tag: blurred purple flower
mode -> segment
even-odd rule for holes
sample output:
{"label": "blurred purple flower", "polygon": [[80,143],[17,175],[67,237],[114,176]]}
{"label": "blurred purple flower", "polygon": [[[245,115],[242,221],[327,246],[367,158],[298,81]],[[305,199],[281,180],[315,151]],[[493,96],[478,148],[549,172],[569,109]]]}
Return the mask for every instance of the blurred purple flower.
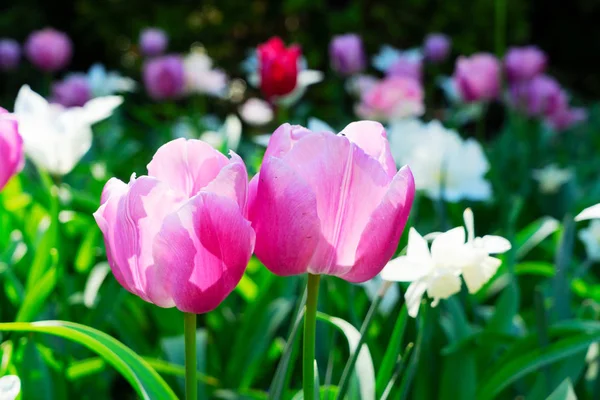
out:
{"label": "blurred purple flower", "polygon": [[72,74],[61,81],[53,84],[51,89],[52,89],[51,101],[62,105],[66,107],[71,107],[82,106],[91,99],[91,89],[88,82],[87,76],[83,74]]}
{"label": "blurred purple flower", "polygon": [[505,56],[504,61],[505,68],[508,80],[511,82],[515,82],[529,80],[540,74],[545,70],[547,62],[547,55],[541,50],[534,46],[528,46],[524,47],[511,47]]}
{"label": "blurred purple flower", "polygon": [[167,55],[148,60],[144,63],[143,70],[143,81],[149,96],[156,100],[176,98],[182,95],[185,89],[185,76],[183,60],[179,55]]}
{"label": "blurred purple flower", "polygon": [[490,54],[486,53],[479,53],[469,57],[462,56],[458,58],[453,78],[455,81],[457,89],[460,94],[463,101],[466,102],[487,101],[495,99],[498,95],[500,90],[500,64],[497,58]]}
{"label": "blurred purple flower", "polygon": [[51,28],[47,28],[42,30],[32,32],[29,36],[25,44],[25,52],[28,58],[35,66],[44,71],[49,72],[57,71],[67,66],[71,59],[72,55],[72,43],[69,37],[64,33]]}
{"label": "blurred purple flower", "polygon": [[509,89],[509,102],[516,108],[531,116],[549,116],[555,113],[559,110],[567,108],[567,97],[560,85],[554,78],[546,75],[539,75],[528,81],[513,83]]}
{"label": "blurred purple flower", "polygon": [[336,36],[331,41],[329,49],[330,61],[333,69],[340,74],[347,76],[356,74],[363,71],[366,65],[366,58],[361,38],[356,34],[347,34]]}
{"label": "blurred purple flower", "polygon": [[168,38],[166,34],[163,30],[156,28],[146,28],[141,32],[139,40],[139,44],[141,52],[144,56],[157,56],[162,54],[166,51],[168,43]]}
{"label": "blurred purple flower", "polygon": [[553,129],[556,131],[563,131],[575,125],[587,120],[587,111],[582,108],[577,108],[571,107],[565,106],[567,107],[562,107],[557,110],[545,119],[546,123]]}
{"label": "blurred purple flower", "polygon": [[415,80],[421,82],[422,78],[422,58],[418,58],[410,56],[402,55],[392,64],[386,72],[386,77],[399,77],[410,78]]}
{"label": "blurred purple flower", "polygon": [[20,46],[16,40],[6,38],[2,38],[0,41],[0,69],[5,71],[12,70],[16,69],[20,61],[21,55],[21,50]]}
{"label": "blurred purple flower", "polygon": [[424,43],[424,52],[425,58],[429,61],[434,63],[438,63],[442,62],[449,56],[451,47],[451,39],[446,35],[439,33],[432,33],[427,36]]}

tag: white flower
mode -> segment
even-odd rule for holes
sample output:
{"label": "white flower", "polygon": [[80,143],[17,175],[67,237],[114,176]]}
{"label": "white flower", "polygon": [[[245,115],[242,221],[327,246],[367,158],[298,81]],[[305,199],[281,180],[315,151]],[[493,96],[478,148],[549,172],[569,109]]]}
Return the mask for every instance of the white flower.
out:
{"label": "white flower", "polygon": [[90,100],[82,107],[65,108],[55,104],[50,104],[41,96],[25,85],[20,90],[16,99],[14,112],[19,122],[19,130],[23,138],[25,151],[28,157],[39,167],[54,175],[64,175],[70,172],[91,147],[92,141],[92,134],[91,125],[109,117],[115,108],[119,106],[123,100],[121,96],[106,96]]}
{"label": "white flower", "polygon": [[122,92],[131,92],[135,90],[136,86],[136,82],[130,78],[121,76],[118,72],[112,71],[107,71],[102,64],[94,64],[88,72],[86,77],[93,97],[100,97]]}
{"label": "white flower", "polygon": [[200,135],[200,139],[205,141],[216,148],[220,148],[226,145],[230,149],[236,151],[240,142],[242,131],[242,127],[241,122],[236,115],[230,114],[225,120],[225,121],[218,131],[206,131]]}
{"label": "white flower", "polygon": [[184,68],[187,90],[192,93],[206,94],[219,97],[224,96],[227,88],[227,75],[222,71],[218,69],[213,69],[213,61],[208,55],[201,51],[193,51],[184,58]]}
{"label": "white flower", "polygon": [[273,109],[266,101],[256,98],[249,98],[238,110],[243,121],[253,126],[258,126],[265,125],[272,121],[274,116]]}
{"label": "white flower", "polygon": [[574,173],[569,169],[561,169],[555,164],[550,164],[541,169],[533,170],[532,175],[535,180],[539,182],[539,191],[546,194],[552,194],[557,192],[561,186],[570,181]]}
{"label": "white flower", "polygon": [[499,259],[490,256],[490,254],[502,253],[510,249],[511,245],[504,237],[487,235],[481,238],[474,235],[474,224],[472,211],[468,208],[464,214],[467,236],[465,242],[465,229],[461,227],[455,228],[445,233],[437,234],[433,240],[430,250],[425,239],[413,228],[409,231],[407,254],[391,260],[384,268],[380,276],[386,281],[411,282],[405,294],[406,305],[410,316],[416,317],[422,297],[425,293],[433,299],[432,307],[436,307],[441,299],[445,299],[459,292],[461,287],[460,275],[465,280],[469,293],[475,293],[487,282],[493,277],[501,263]]}
{"label": "white flower", "polygon": [[587,228],[583,229],[579,232],[578,236],[583,243],[587,254],[589,259],[596,261],[600,261],[600,220],[593,220]]}
{"label": "white flower", "polygon": [[463,199],[476,200],[489,200],[492,193],[490,184],[484,177],[489,169],[489,164],[481,146],[476,140],[471,138],[463,140],[456,131],[445,128],[439,121],[435,120],[426,124],[416,119],[409,119],[396,122],[391,125],[389,131],[389,136],[391,151],[399,165],[409,165],[414,175],[416,188],[423,191],[432,199],[442,199],[452,202],[457,202]]}
{"label": "white flower", "polygon": [[383,45],[380,49],[379,53],[372,57],[372,65],[378,70],[382,72],[385,72],[401,58],[405,58],[409,61],[417,62],[421,62],[423,58],[422,51],[418,48],[414,48],[403,51],[388,45]]}
{"label": "white flower", "polygon": [[585,209],[575,217],[575,221],[580,221],[592,219],[600,219],[600,203],[589,207]]}
{"label": "white flower", "polygon": [[0,378],[0,400],[13,400],[19,395],[21,388],[21,382],[18,376],[12,375],[7,375]]}

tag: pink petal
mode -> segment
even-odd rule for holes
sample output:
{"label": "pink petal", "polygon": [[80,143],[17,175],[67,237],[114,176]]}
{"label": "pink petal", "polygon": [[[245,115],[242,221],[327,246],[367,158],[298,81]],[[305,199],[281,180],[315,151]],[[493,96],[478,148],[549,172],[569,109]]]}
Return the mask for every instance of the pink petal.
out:
{"label": "pink petal", "polygon": [[227,197],[237,202],[243,212],[243,216],[247,216],[247,202],[248,176],[244,162],[237,154],[232,151],[230,162],[223,168],[212,182],[202,189],[203,192],[210,192]]}
{"label": "pink petal", "polygon": [[14,175],[21,171],[24,165],[23,146],[23,141],[18,131],[17,121],[11,119],[4,109],[0,109],[0,191],[12,177]]}
{"label": "pink petal", "polygon": [[251,179],[249,194],[250,217],[257,236],[255,254],[274,274],[285,276],[306,273],[320,237],[320,224],[317,212],[317,201],[314,193],[305,181],[296,172],[280,159],[273,157],[267,157],[263,163],[260,174]]}
{"label": "pink petal", "polygon": [[268,156],[272,156],[280,158],[290,150],[298,140],[307,135],[313,133],[309,130],[299,125],[290,125],[288,122],[282,125],[274,132],[269,141],[267,149],[264,156],[265,160]]}
{"label": "pink petal", "polygon": [[358,121],[350,124],[339,133],[345,136],[352,142],[361,148],[369,155],[379,161],[382,166],[388,175],[393,178],[397,171],[395,163],[390,148],[385,129],[379,122],[371,121]]}
{"label": "pink petal", "polygon": [[176,305],[181,311],[199,314],[213,310],[230,294],[242,277],[253,250],[255,241],[255,235],[248,220],[244,218],[237,203],[228,198],[211,193],[202,192],[187,202],[176,212],[167,217],[154,244],[153,252],[157,271],[157,278],[170,288]]}
{"label": "pink petal", "polygon": [[316,133],[303,137],[282,160],[308,183],[316,197],[318,218],[321,222],[321,235],[324,239],[319,241],[309,272],[336,275],[341,275],[348,271],[355,263],[356,250],[361,236],[373,213],[386,193],[391,179],[385,172],[380,163],[346,138],[329,133]]}
{"label": "pink petal", "polygon": [[176,139],[160,147],[148,166],[148,175],[166,183],[175,191],[184,195],[189,198],[195,195],[203,188],[210,183],[229,162],[225,156],[203,141],[196,140]]}
{"label": "pink petal", "polygon": [[115,277],[125,289],[147,301],[162,307],[173,307],[173,302],[163,283],[155,278],[155,271],[152,253],[152,244],[166,215],[173,211],[180,202],[174,192],[166,185],[151,177],[142,177],[133,181],[127,186],[122,182],[112,178],[108,183],[103,193],[103,203],[94,216],[104,236],[108,260]]}
{"label": "pink petal", "polygon": [[412,206],[415,191],[414,178],[409,168],[405,166],[396,174],[385,196],[375,211],[371,216],[366,228],[361,231],[361,236],[356,255],[356,262],[353,268],[345,274],[337,276],[351,282],[361,282],[371,279],[380,272],[396,251],[401,236]]}

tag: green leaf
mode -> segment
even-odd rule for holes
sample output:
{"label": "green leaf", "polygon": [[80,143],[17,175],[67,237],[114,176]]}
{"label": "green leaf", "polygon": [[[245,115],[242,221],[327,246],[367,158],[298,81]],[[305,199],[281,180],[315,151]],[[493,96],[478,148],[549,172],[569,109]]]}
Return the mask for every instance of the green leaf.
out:
{"label": "green leaf", "polygon": [[505,363],[498,363],[499,368],[481,386],[476,397],[483,400],[496,398],[498,394],[512,383],[532,372],[537,371],[541,368],[585,350],[591,344],[600,340],[600,331],[593,334],[585,334],[560,340],[550,345],[544,349],[536,349],[514,357]]}
{"label": "green leaf", "polygon": [[553,277],[556,271],[555,267],[552,263],[541,261],[527,261],[517,264],[515,267],[515,274],[520,275],[532,275],[544,277]]}
{"label": "green leaf", "polygon": [[515,243],[516,258],[517,260],[521,259],[530,252],[530,251],[555,232],[560,229],[560,223],[556,219],[549,217],[543,217],[533,222],[516,234]]}
{"label": "green leaf", "polygon": [[[25,322],[32,321],[38,314],[40,310],[46,303],[47,298],[52,292],[56,286],[57,282],[57,270],[56,265],[53,265],[36,283],[34,287],[27,291],[23,302],[16,317],[16,322]],[[56,251],[53,251],[54,255],[53,254],[54,263],[57,263],[57,256]]]}
{"label": "green leaf", "polygon": [[[367,400],[375,399],[375,376],[373,363],[370,352],[365,343],[360,350],[355,367],[356,375],[359,383],[360,391],[360,399]],[[317,318],[334,326],[344,334],[348,342],[350,355],[356,351],[361,336],[359,331],[351,324],[345,320],[327,315],[319,312]]]}
{"label": "green leaf", "polygon": [[577,400],[577,397],[575,393],[570,379],[565,379],[558,387],[546,400]]}
{"label": "green leaf", "polygon": [[407,323],[407,317],[408,317],[406,305],[403,305],[400,313],[397,319],[390,339],[387,346],[384,357],[377,374],[376,385],[377,393],[379,397],[383,394],[392,376],[395,367],[399,359],[402,341]]}
{"label": "green leaf", "polygon": [[95,352],[102,357],[127,379],[141,398],[149,400],[154,399],[177,399],[176,395],[155,370],[145,361],[130,349],[112,337],[98,330],[79,324],[63,321],[43,321],[31,323],[0,323],[0,331],[9,332],[39,332],[64,338],[80,344]]}

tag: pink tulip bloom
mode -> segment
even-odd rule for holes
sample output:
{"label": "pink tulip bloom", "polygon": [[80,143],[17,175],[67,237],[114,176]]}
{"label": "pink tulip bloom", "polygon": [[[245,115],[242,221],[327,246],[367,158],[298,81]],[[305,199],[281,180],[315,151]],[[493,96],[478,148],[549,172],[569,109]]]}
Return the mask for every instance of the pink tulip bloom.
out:
{"label": "pink tulip bloom", "polygon": [[339,135],[329,132],[313,132],[301,126],[282,125],[272,135],[259,173],[250,183],[250,218],[257,235],[255,254],[275,274],[284,276],[304,273],[334,275],[351,282],[362,282],[370,279],[379,273],[395,252],[410,211],[415,192],[413,176],[408,166],[397,171],[382,124],[370,120],[349,124]]}
{"label": "pink tulip bloom", "polygon": [[230,160],[203,141],[179,139],[167,143],[159,149],[148,166],[148,176],[135,177],[127,184],[115,178],[108,181],[102,194],[101,205],[94,216],[104,236],[108,260],[115,277],[124,288],[146,301],[162,307],[176,307],[183,312],[204,313],[214,309],[230,294],[242,277],[254,247],[255,235],[247,218],[247,171],[241,158],[232,152]]}
{"label": "pink tulip bloom", "polygon": [[490,54],[484,53],[480,53],[469,57],[459,57],[457,61],[454,75],[454,79],[459,92],[464,102],[487,101],[496,99],[500,91],[500,64],[497,58]]}
{"label": "pink tulip bloom", "polygon": [[508,80],[512,82],[523,81],[529,80],[540,74],[545,70],[547,62],[547,57],[545,53],[535,46],[526,46],[524,47],[516,47],[510,48],[504,58],[504,64]]}
{"label": "pink tulip bloom", "polygon": [[4,109],[0,107],[0,190],[2,190],[12,176],[20,172],[24,165],[23,146],[23,141],[18,131],[17,119],[13,119],[9,113]]}
{"label": "pink tulip bloom", "polygon": [[357,115],[362,118],[389,121],[414,116],[419,116],[424,112],[423,93],[421,85],[417,80],[405,77],[388,77],[374,85],[361,95],[361,103],[357,105],[356,110]]}

